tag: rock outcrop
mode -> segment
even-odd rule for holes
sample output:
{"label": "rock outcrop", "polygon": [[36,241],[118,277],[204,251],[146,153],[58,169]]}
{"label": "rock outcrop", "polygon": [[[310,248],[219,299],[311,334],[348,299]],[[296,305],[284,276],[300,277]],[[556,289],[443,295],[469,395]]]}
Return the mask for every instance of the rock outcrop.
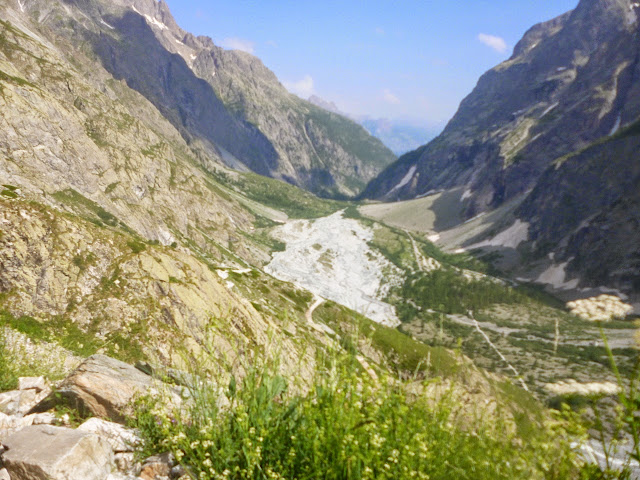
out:
{"label": "rock outcrop", "polygon": [[[33,413],[46,411],[61,403],[70,406],[84,416],[90,415],[122,422],[132,413],[131,409],[135,398],[151,393],[161,386],[159,382],[132,366],[104,355],[93,355],[86,360],[60,384],[56,388],[55,392],[32,409]],[[180,403],[180,397],[176,391],[173,397],[176,403]],[[168,386],[164,385],[167,393],[171,393]]]}
{"label": "rock outcrop", "polygon": [[71,429],[51,426],[32,426],[24,428],[7,439],[3,442],[7,450],[2,456],[2,461],[11,478],[17,480],[104,480],[113,468],[113,454],[108,442],[98,435]]}
{"label": "rock outcrop", "polygon": [[[392,152],[358,125],[345,117],[326,111],[287,92],[274,75],[256,57],[243,52],[222,50],[207,37],[197,37],[179,28],[166,5],[152,0],[75,2],[57,1],[30,1],[23,4],[25,12],[12,10],[17,21],[25,22],[32,14],[37,20],[29,27],[73,58],[73,62],[96,74],[123,82],[116,88],[109,89],[121,100],[136,91],[156,108],[190,146],[201,154],[197,159],[206,169],[212,165],[211,160],[239,169],[250,169],[258,173],[282,179],[322,195],[353,195],[395,158]],[[70,80],[68,93],[78,96],[69,100],[81,111],[92,112],[92,102]],[[114,139],[105,135],[100,126],[94,123],[90,126],[100,142],[111,143]]]}
{"label": "rock outcrop", "polygon": [[[163,394],[163,398],[180,403],[181,397],[171,394],[173,387],[150,377],[132,366],[103,355],[95,355],[87,359],[70,375],[55,386],[55,394],[36,405],[33,409],[41,412],[23,416],[19,411],[10,416],[0,412],[0,465],[6,467],[0,471],[0,479],[17,480],[152,480],[176,479],[185,475],[185,470],[177,464],[174,457],[168,454],[150,457],[140,463],[137,453],[143,444],[136,431],[122,425],[133,412],[133,403],[138,396]],[[43,377],[23,378],[18,380],[22,391],[34,390],[46,393],[50,391],[49,384]],[[69,413],[62,415],[48,408],[56,407],[64,403],[67,412],[73,411],[76,419],[86,415],[98,415],[115,419],[116,423],[97,417],[90,418],[76,428],[69,426]]]}

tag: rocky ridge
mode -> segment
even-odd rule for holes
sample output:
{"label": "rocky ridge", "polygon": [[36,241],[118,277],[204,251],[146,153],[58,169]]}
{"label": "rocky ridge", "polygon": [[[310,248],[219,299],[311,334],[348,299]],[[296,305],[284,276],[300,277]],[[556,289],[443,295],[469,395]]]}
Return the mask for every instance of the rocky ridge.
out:
{"label": "rocky ridge", "polygon": [[47,29],[53,43],[72,41],[71,47],[80,48],[79,53],[101,63],[109,73],[146,97],[179,132],[193,148],[201,149],[206,155],[235,168],[243,168],[284,180],[322,195],[354,195],[385,166],[395,159],[393,154],[361,127],[345,117],[328,112],[287,92],[274,75],[255,57],[242,51],[228,51],[214,45],[210,38],[195,36],[179,28],[165,3],[148,0],[79,3],[66,1],[40,2],[31,0],[21,4],[28,15],[32,15],[41,28]]}

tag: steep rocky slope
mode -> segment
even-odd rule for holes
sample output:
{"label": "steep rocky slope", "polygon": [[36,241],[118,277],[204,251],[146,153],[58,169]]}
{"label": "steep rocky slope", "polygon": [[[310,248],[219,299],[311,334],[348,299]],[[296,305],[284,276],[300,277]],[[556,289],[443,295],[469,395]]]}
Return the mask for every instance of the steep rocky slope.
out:
{"label": "steep rocky slope", "polygon": [[465,203],[469,217],[525,192],[532,187],[545,169],[554,159],[582,148],[599,138],[635,121],[640,111],[640,91],[636,82],[638,63],[638,33],[637,6],[628,0],[583,0],[575,10],[529,30],[515,48],[511,58],[483,75],[472,93],[463,100],[458,111],[438,138],[425,146],[406,155],[372,182],[364,194],[370,198],[397,199],[411,198],[429,191],[465,185],[470,189]]}
{"label": "steep rocky slope", "polygon": [[560,160],[543,174],[534,189],[515,213],[516,217],[527,224],[527,238],[520,249],[528,251],[529,263],[534,263],[540,259],[550,259],[564,271],[563,283],[574,281],[579,287],[607,285],[632,295],[637,301],[640,290],[640,162],[640,133],[637,123],[604,141]]}
{"label": "steep rocky slope", "polygon": [[[638,211],[635,204],[640,182],[637,172],[638,159],[636,122],[640,116],[639,60],[640,56],[638,4],[627,0],[582,0],[575,10],[530,29],[516,46],[511,58],[483,75],[440,136],[430,143],[402,157],[366,187],[365,197],[389,200],[414,198],[431,192],[461,187],[460,201],[463,221],[511,202],[527,198],[514,215],[526,229],[519,243],[525,266],[519,273],[524,273],[556,257],[555,267],[570,262],[561,282],[565,287],[606,286],[637,292],[637,233]],[[511,226],[507,223],[495,226],[493,233]],[[479,239],[472,239],[467,245],[476,245]]]}
{"label": "steep rocky slope", "polygon": [[189,145],[235,168],[246,169],[284,180],[325,196],[356,194],[383,168],[394,160],[394,155],[362,128],[346,118],[323,110],[287,92],[274,75],[255,57],[244,52],[222,50],[206,37],[197,37],[179,28],[165,3],[153,0],[76,2],[69,0],[50,2],[27,0],[19,4],[25,14],[38,22],[38,28],[45,29],[50,40],[57,44],[66,43],[73,55],[85,55],[98,62],[116,79],[121,80],[148,99],[180,133]]}

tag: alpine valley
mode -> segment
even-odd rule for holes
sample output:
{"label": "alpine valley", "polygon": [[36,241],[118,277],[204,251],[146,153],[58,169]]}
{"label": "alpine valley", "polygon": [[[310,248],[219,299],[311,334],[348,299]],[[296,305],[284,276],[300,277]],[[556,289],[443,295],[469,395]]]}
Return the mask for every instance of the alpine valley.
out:
{"label": "alpine valley", "polygon": [[[398,159],[378,138],[319,98],[304,100],[290,93],[256,56],[224,48],[179,28],[164,0],[0,0],[0,480],[264,479],[356,479],[639,478],[638,343],[635,320],[640,312],[640,5],[629,0],[581,0],[575,10],[529,29],[508,60],[484,74],[439,137]],[[414,139],[393,135],[403,145]]]}

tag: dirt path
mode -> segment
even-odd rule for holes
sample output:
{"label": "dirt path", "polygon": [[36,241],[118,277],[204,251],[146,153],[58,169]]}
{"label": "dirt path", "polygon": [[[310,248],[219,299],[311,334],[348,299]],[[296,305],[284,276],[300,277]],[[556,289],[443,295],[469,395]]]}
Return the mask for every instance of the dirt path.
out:
{"label": "dirt path", "polygon": [[404,230],[405,234],[407,235],[411,242],[413,249],[415,259],[418,266],[421,271],[425,272],[429,272],[440,268],[440,263],[432,258],[426,258],[420,251],[412,235],[406,230]]}
{"label": "dirt path", "polygon": [[488,336],[481,328],[477,320],[473,317],[472,312],[469,312],[469,317],[473,324],[476,330],[482,335],[489,346],[497,353],[500,358],[514,374],[516,378],[522,386],[525,391],[530,391],[528,387],[515,367],[509,363],[505,356],[504,356]]}
{"label": "dirt path", "polygon": [[314,302],[305,313],[305,317],[308,323],[312,324],[312,325],[316,323],[313,320],[313,313],[325,300],[319,296],[315,296],[315,300]]}

